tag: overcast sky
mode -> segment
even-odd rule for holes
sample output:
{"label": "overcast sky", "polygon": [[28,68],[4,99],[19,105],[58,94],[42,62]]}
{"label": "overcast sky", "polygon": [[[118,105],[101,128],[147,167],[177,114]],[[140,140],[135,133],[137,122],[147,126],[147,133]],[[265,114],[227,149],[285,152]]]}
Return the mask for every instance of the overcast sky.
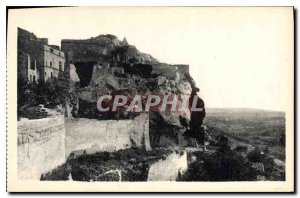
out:
{"label": "overcast sky", "polygon": [[17,26],[34,33],[39,37],[47,37],[50,44],[60,45],[61,39],[85,39],[102,34],[115,34],[121,41],[125,35],[128,42],[136,47],[141,51],[152,55],[162,62],[177,64],[189,64],[191,74],[201,91],[200,94],[208,107],[240,107],[276,110],[285,110],[293,91],[291,86],[293,82],[293,28],[292,8],[286,8],[193,8],[189,7],[181,8],[127,8],[57,8],[16,10],[15,14]]}

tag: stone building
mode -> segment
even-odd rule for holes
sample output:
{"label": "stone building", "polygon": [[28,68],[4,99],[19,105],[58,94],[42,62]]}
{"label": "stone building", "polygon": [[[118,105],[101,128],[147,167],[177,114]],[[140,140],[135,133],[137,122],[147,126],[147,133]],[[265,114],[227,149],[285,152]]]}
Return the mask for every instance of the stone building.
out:
{"label": "stone building", "polygon": [[34,82],[38,83],[40,81],[46,82],[59,77],[64,76],[65,72],[65,57],[64,52],[60,50],[59,46],[49,45],[47,38],[38,38],[32,33],[18,27],[18,63],[18,78],[28,82]]}
{"label": "stone building", "polygon": [[22,51],[18,50],[18,55],[17,53],[18,61],[17,59],[18,69],[18,77],[22,79],[22,81],[27,81],[31,83],[37,83],[39,79],[39,75],[36,68],[36,61],[32,61],[31,63],[31,58],[29,54],[25,53]]}
{"label": "stone building", "polygon": [[65,59],[64,52],[63,52],[58,48],[60,47],[55,47],[47,45],[44,45],[43,55],[44,57],[44,67],[40,68],[42,69],[41,72],[43,72],[43,76],[44,82],[53,78],[57,78],[64,73],[65,69]]}
{"label": "stone building", "polygon": [[116,36],[109,34],[103,35],[102,33],[101,35],[87,39],[62,39],[61,44],[61,49],[65,52],[66,58],[66,72],[70,69],[73,64],[76,68],[76,71],[80,80],[81,87],[88,86],[92,76],[93,69],[95,65],[101,65],[109,67],[107,68],[122,67],[124,63],[128,64],[139,63],[146,63],[159,62],[149,54],[141,53],[134,45],[129,45],[125,37],[121,42]]}
{"label": "stone building", "polygon": [[114,48],[116,46],[120,45],[120,41],[115,36],[111,35],[99,35],[99,36],[88,39],[82,40],[62,39],[61,43],[61,47],[64,52],[66,52],[66,57],[68,61],[68,63],[72,64],[81,63],[86,63],[91,62],[96,63],[100,63],[108,61],[110,59],[109,55]]}

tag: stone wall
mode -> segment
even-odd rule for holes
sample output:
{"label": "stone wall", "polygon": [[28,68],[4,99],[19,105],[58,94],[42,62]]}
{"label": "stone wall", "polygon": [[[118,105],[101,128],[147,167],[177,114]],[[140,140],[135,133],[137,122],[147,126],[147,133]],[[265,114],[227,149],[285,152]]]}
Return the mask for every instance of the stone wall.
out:
{"label": "stone wall", "polygon": [[55,117],[32,120],[23,120],[18,122],[18,178],[23,179],[40,179],[41,174],[48,172],[65,162],[65,133],[64,116],[57,116]]}
{"label": "stone wall", "polygon": [[132,120],[102,120],[77,118],[75,119],[68,119],[66,122],[66,157],[69,157],[72,152],[73,157],[78,156],[84,154],[92,154],[98,152],[104,151],[113,152],[121,149],[132,148],[132,147],[143,148],[150,151],[149,130],[149,118],[147,114],[141,114],[141,115]]}
{"label": "stone wall", "polygon": [[18,72],[18,79],[23,79],[21,80],[25,82],[28,81],[28,71],[30,67],[30,59],[29,55],[20,50],[18,50],[17,60]]}
{"label": "stone wall", "polygon": [[182,151],[178,152],[174,152],[168,156],[165,160],[160,160],[151,165],[149,170],[148,177],[148,181],[175,181],[177,180],[186,172],[188,168],[187,159],[187,152],[185,151]]}
{"label": "stone wall", "polygon": [[189,65],[177,65],[179,64],[175,65],[178,69],[179,75],[180,73],[181,78],[184,78],[186,74],[189,74]]}
{"label": "stone wall", "polygon": [[97,62],[102,62],[104,57],[109,53],[110,53],[113,48],[113,44],[108,44],[106,45],[102,43],[96,42],[98,41],[84,40],[73,40],[63,39],[61,42],[61,47],[64,52],[66,52],[66,56],[69,63],[86,62],[92,62],[96,61]]}
{"label": "stone wall", "polygon": [[152,73],[155,74],[161,75],[166,77],[167,78],[172,80],[176,80],[183,79],[188,72],[189,74],[189,65],[174,65],[162,63],[152,64]]}

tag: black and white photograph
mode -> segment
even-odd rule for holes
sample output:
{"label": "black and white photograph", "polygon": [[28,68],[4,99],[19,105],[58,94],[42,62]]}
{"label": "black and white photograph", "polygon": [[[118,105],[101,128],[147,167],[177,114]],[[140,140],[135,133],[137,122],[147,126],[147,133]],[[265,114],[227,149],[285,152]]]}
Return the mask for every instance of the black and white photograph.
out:
{"label": "black and white photograph", "polygon": [[8,9],[7,71],[8,107],[8,191],[64,191],[75,192],[102,191],[111,192],[126,191],[135,192],[188,191],[192,192],[245,191],[294,191],[294,11],[293,7],[104,7],[52,7]]}

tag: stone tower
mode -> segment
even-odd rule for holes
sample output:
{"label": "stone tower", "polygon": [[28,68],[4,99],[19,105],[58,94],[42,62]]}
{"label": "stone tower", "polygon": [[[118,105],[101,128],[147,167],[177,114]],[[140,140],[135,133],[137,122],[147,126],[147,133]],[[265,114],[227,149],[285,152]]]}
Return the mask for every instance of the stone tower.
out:
{"label": "stone tower", "polygon": [[127,46],[129,45],[127,41],[126,37],[124,37],[121,43],[122,45]]}

